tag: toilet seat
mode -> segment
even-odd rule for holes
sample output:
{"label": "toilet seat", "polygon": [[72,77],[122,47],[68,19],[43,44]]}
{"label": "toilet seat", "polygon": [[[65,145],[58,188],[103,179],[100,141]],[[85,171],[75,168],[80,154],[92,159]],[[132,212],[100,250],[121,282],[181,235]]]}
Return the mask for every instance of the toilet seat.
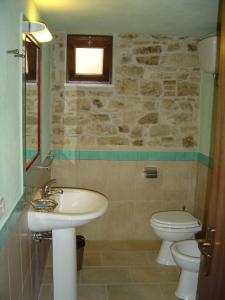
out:
{"label": "toilet seat", "polygon": [[200,225],[198,220],[189,213],[185,211],[167,211],[165,212],[158,212],[152,215],[150,222],[153,225],[164,228],[172,228],[176,229],[181,228],[192,228],[199,227]]}

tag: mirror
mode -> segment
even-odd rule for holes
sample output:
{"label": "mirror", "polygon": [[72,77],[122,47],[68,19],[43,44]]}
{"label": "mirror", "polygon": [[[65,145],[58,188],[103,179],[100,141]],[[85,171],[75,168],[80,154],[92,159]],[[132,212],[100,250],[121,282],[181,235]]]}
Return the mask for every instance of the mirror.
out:
{"label": "mirror", "polygon": [[25,83],[25,162],[26,170],[28,170],[39,155],[40,153],[40,48],[35,40],[29,35],[25,35],[25,54],[24,61]]}

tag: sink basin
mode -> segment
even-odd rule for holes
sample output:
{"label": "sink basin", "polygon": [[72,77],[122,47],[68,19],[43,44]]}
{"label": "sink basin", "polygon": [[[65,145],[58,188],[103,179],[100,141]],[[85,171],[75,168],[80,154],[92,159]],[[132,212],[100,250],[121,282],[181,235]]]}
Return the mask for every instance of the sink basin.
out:
{"label": "sink basin", "polygon": [[[31,231],[52,231],[52,245],[53,267],[53,288],[54,300],[59,300],[63,299],[70,300],[77,300],[77,280],[76,257],[76,227],[83,225],[90,222],[103,215],[106,211],[108,207],[108,199],[102,194],[91,190],[74,188],[62,188],[63,193],[56,194],[50,197],[49,202],[51,202],[51,198],[55,200],[57,206],[50,211],[37,211],[31,206],[28,211],[28,226]],[[41,192],[38,191],[34,197],[40,205]],[[49,201],[44,201],[44,206],[45,204]]]}
{"label": "sink basin", "polygon": [[[90,222],[103,215],[106,211],[108,207],[108,201],[106,197],[102,194],[91,190],[86,189],[70,188],[63,188],[63,194],[57,194],[52,196],[57,201],[58,205],[53,211],[49,212],[42,212],[36,211],[32,208],[29,209],[28,214],[28,226],[31,231],[45,231],[57,229],[70,228],[74,228],[85,224]],[[38,191],[34,198],[40,198],[40,191]]]}

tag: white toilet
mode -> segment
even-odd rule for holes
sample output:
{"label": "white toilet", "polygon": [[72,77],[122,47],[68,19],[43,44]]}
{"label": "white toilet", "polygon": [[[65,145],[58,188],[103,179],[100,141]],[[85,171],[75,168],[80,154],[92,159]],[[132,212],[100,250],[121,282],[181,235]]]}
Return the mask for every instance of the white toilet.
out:
{"label": "white toilet", "polygon": [[184,241],[175,242],[171,247],[171,251],[174,259],[176,263],[181,269],[181,273],[178,285],[175,294],[178,298],[188,300],[195,300],[196,296],[198,277],[199,268],[200,264],[200,252],[198,248],[197,242],[194,240],[186,240]]}
{"label": "white toilet", "polygon": [[150,220],[150,222],[154,232],[162,241],[161,247],[156,260],[159,264],[166,265],[176,265],[172,256],[170,248],[173,242],[183,240],[194,238],[194,235],[201,230],[201,225],[199,221],[189,213],[185,211],[166,211],[164,212],[158,212],[153,214]]}

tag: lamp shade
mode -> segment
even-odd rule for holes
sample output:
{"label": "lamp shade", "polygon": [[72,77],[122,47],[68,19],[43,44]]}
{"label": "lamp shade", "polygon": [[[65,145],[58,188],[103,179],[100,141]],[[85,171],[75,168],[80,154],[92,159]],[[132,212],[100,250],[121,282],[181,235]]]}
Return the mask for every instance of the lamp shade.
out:
{"label": "lamp shade", "polygon": [[53,38],[50,32],[44,23],[38,22],[32,22],[24,21],[23,24],[23,32],[32,34],[35,39],[39,42],[42,43],[51,41]]}
{"label": "lamp shade", "polygon": [[199,41],[198,46],[198,50],[199,62],[202,69],[204,71],[208,73],[213,73],[213,74],[217,72],[217,61],[218,37],[216,36],[212,36],[203,39]]}

